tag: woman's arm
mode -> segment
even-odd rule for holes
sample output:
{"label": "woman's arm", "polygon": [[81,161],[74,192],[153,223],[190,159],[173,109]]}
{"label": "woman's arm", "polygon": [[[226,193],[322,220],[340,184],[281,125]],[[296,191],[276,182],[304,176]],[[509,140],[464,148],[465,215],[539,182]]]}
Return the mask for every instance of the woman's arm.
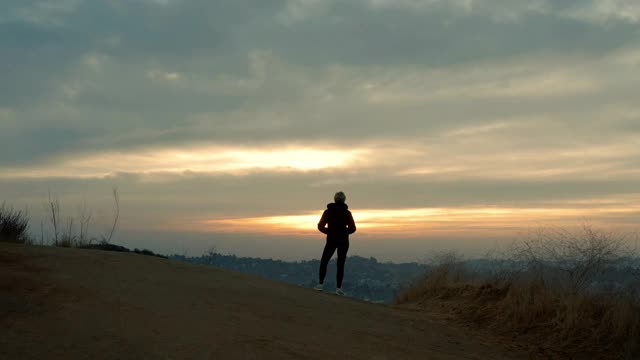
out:
{"label": "woman's arm", "polygon": [[327,212],[325,209],[318,225],[318,230],[323,233],[326,234],[328,234],[328,229],[326,228],[327,222],[326,217],[327,219]]}
{"label": "woman's arm", "polygon": [[351,212],[348,212],[348,233],[351,234],[355,233],[356,231],[356,226]]}

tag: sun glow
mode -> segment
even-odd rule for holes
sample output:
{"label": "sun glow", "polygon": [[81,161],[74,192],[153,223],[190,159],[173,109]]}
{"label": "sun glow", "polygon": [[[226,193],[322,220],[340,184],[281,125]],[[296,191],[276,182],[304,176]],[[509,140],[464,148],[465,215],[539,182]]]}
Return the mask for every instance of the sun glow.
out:
{"label": "sun glow", "polygon": [[0,177],[25,177],[29,178],[46,177],[69,177],[86,178],[103,177],[119,173],[154,174],[179,174],[188,172],[209,173],[245,174],[254,171],[267,170],[271,171],[300,172],[328,169],[344,168],[366,155],[366,150],[360,149],[349,150],[301,147],[261,148],[200,147],[188,149],[151,149],[132,153],[114,152],[77,156],[56,160],[47,165],[38,167],[13,169],[0,169]]}
{"label": "sun glow", "polygon": [[[620,203],[602,208],[547,207],[543,208],[505,208],[489,207],[467,208],[423,208],[401,209],[365,209],[352,212],[359,230],[382,235],[393,234],[400,236],[419,236],[437,233],[480,231],[493,232],[526,228],[537,223],[570,225],[581,223],[595,215],[599,218],[608,218],[640,212],[640,206],[620,206]],[[220,232],[260,232],[306,234],[314,233],[321,214],[317,212],[305,212],[300,214],[242,218],[205,220],[197,226],[203,231]]]}

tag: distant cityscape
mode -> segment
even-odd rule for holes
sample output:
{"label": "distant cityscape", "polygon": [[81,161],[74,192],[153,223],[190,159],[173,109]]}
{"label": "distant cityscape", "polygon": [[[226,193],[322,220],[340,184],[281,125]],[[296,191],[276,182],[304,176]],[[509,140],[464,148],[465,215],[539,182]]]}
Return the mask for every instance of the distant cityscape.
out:
{"label": "distant cityscape", "polygon": [[[400,291],[430,269],[429,265],[414,263],[402,263],[380,262],[372,257],[368,258],[357,256],[348,257],[343,287],[348,296],[375,303],[392,303]],[[202,256],[190,257],[182,255],[170,255],[171,259],[197,264],[208,265],[261,276],[271,279],[309,288],[315,286],[318,281],[319,260],[293,262],[210,253]],[[612,265],[591,284],[592,290],[618,290],[630,287],[637,288],[639,262],[631,259],[618,265]],[[474,259],[463,262],[466,273],[474,277],[490,279],[498,271],[502,272],[517,269],[518,264],[486,259]],[[332,292],[335,288],[335,278],[336,266],[335,259],[330,262],[324,288]]]}
{"label": "distant cityscape", "polygon": [[[348,257],[343,287],[347,295],[362,300],[379,303],[391,303],[399,291],[428,268],[424,265],[413,263],[396,264],[392,263],[383,263],[374,258],[366,258],[358,256]],[[196,264],[208,265],[263,276],[267,278],[305,287],[314,287],[318,282],[319,260],[292,262],[268,259],[241,257],[233,255],[209,254],[197,257],[188,257],[181,255],[171,255],[171,259],[184,261]],[[336,266],[335,259],[330,262],[325,283],[325,289],[332,292],[335,288]]]}

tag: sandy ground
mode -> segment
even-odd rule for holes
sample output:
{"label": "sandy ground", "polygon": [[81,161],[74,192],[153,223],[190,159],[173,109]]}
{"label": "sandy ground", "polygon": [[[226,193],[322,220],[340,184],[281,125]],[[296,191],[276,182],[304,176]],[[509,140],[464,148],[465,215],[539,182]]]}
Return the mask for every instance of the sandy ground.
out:
{"label": "sandy ground", "polygon": [[139,255],[86,250],[0,244],[0,359],[343,359],[514,359],[516,354],[506,354],[488,340],[476,337],[421,312],[403,308],[372,304],[224,270]]}

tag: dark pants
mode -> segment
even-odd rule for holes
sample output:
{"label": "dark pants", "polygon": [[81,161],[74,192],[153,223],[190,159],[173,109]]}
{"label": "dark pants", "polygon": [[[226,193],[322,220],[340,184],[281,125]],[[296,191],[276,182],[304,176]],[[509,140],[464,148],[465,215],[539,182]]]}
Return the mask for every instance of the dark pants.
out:
{"label": "dark pants", "polygon": [[332,240],[334,239],[327,239],[321,260],[319,276],[319,281],[321,285],[324,281],[327,270],[327,266],[331,258],[337,249],[338,254],[337,263],[337,287],[341,289],[344,275],[344,267],[349,246],[349,242],[348,239]]}

